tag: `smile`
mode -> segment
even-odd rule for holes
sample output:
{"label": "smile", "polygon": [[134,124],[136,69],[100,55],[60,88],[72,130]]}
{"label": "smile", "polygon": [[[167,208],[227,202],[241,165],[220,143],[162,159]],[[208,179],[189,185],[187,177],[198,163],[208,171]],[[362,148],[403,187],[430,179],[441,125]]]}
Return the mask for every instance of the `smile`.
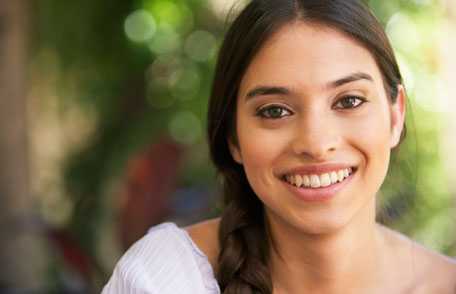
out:
{"label": "smile", "polygon": [[342,182],[352,174],[356,171],[355,169],[350,167],[350,168],[341,169],[339,170],[321,174],[317,174],[301,175],[297,174],[291,175],[285,175],[284,180],[290,184],[296,187],[301,188],[301,187],[306,188],[316,189],[318,188],[331,186],[338,183]]}

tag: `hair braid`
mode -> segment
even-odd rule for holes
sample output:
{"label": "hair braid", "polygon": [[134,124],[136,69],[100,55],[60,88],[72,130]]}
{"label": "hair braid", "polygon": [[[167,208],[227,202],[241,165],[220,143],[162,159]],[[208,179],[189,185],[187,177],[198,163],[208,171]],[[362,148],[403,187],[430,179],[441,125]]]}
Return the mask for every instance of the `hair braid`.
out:
{"label": "hair braid", "polygon": [[[227,294],[248,294],[257,293],[268,294],[272,293],[272,284],[268,267],[267,268],[268,252],[268,239],[264,224],[263,207],[261,203],[247,184],[247,189],[239,187],[239,181],[230,184],[229,177],[224,185],[226,199],[231,199],[226,203],[226,207],[222,215],[219,231],[220,252],[218,261],[219,265],[217,277],[222,293]],[[233,187],[238,187],[240,191],[233,191]]]}

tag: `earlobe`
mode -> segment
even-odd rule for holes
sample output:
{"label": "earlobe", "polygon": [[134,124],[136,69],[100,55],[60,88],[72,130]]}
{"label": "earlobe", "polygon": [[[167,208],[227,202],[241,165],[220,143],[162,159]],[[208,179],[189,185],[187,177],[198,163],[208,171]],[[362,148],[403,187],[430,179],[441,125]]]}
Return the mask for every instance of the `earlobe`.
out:
{"label": "earlobe", "polygon": [[391,140],[391,148],[395,147],[399,144],[401,137],[402,132],[404,127],[406,110],[406,95],[404,87],[402,85],[398,85],[398,92],[396,101],[391,107],[391,129],[392,133]]}
{"label": "earlobe", "polygon": [[228,140],[229,149],[232,157],[237,163],[242,165],[242,159],[238,145],[239,144],[235,144],[232,139],[228,139],[227,142]]}

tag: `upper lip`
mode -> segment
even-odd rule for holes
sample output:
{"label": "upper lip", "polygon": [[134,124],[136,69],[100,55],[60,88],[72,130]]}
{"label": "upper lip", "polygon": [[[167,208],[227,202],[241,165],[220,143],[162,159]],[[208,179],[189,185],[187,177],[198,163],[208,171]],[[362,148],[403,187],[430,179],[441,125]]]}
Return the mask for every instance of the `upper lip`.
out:
{"label": "upper lip", "polygon": [[336,171],[348,168],[355,168],[355,165],[352,165],[344,163],[324,163],[326,164],[310,165],[305,165],[292,168],[289,169],[284,172],[283,175],[300,175],[321,174],[328,173],[334,171]]}

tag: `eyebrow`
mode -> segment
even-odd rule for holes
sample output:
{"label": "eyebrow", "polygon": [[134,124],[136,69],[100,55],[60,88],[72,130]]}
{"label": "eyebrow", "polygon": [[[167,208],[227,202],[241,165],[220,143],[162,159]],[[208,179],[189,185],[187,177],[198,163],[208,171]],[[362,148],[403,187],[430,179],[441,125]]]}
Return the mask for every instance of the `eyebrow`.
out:
{"label": "eyebrow", "polygon": [[275,95],[288,95],[290,94],[290,90],[284,87],[264,86],[259,86],[250,91],[246,94],[247,99],[252,98],[256,96]]}
{"label": "eyebrow", "polygon": [[374,81],[371,75],[361,72],[357,72],[332,82],[328,83],[327,88],[336,88],[346,84],[360,80],[366,80],[372,82]]}
{"label": "eyebrow", "polygon": [[[254,97],[258,96],[277,95],[288,95],[292,92],[287,87],[269,86],[258,86],[248,92],[246,96],[247,100]],[[347,76],[334,81],[332,81],[325,85],[325,88],[336,88],[346,84],[361,80],[365,80],[373,82],[374,81],[371,75],[361,72],[357,72]]]}

